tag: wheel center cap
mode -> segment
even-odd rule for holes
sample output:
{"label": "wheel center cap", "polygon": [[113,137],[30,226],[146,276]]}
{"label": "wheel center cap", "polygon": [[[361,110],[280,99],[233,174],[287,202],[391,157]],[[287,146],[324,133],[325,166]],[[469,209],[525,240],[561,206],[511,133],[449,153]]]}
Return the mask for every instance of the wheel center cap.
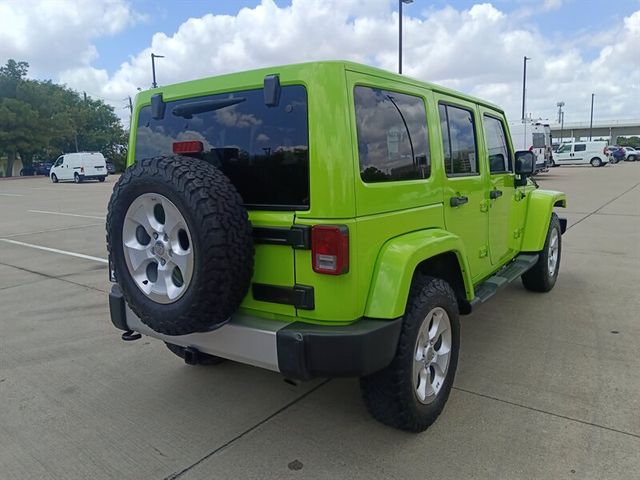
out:
{"label": "wheel center cap", "polygon": [[164,246],[161,242],[157,242],[153,247],[152,250],[153,254],[157,256],[161,256],[164,255],[165,251],[165,247]]}
{"label": "wheel center cap", "polygon": [[427,345],[425,352],[424,357],[427,362],[427,363],[431,363],[435,357],[435,351],[431,345]]}

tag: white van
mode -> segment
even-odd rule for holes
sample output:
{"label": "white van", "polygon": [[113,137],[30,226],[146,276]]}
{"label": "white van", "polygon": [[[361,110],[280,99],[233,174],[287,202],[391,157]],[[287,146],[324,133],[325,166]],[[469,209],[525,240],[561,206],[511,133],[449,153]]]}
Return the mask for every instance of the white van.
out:
{"label": "white van", "polygon": [[565,143],[560,146],[554,156],[554,161],[556,165],[569,165],[590,164],[594,167],[602,166],[608,163],[608,157],[606,149],[607,145],[607,141],[593,141],[589,142],[581,142]]}
{"label": "white van", "polygon": [[527,120],[523,123],[511,123],[509,127],[511,134],[513,145],[516,150],[527,150],[533,153],[536,157],[535,173],[543,171],[547,171],[548,167],[551,162],[551,130],[548,124],[544,124]]}
{"label": "white van", "polygon": [[76,153],[70,153],[61,155],[54,163],[50,171],[50,177],[53,183],[60,181],[74,181],[77,183],[90,179],[98,180],[103,183],[108,173],[106,167],[106,161],[103,155],[98,152],[80,152]]}

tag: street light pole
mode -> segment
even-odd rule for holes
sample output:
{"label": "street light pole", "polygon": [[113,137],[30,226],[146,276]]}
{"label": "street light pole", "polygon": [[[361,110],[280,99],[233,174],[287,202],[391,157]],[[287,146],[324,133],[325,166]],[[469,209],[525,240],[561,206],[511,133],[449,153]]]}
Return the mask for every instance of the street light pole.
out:
{"label": "street light pole", "polygon": [[527,61],[531,59],[532,58],[528,57],[524,56],[523,80],[522,106],[522,121],[524,124],[525,118],[525,106],[526,86],[526,77]]}
{"label": "street light pole", "polygon": [[152,88],[157,88],[156,76],[155,67],[155,58],[164,58],[164,56],[151,53],[152,69],[152,77],[153,79],[152,84]]}
{"label": "street light pole", "polygon": [[558,114],[558,123],[561,124],[560,144],[562,144],[563,136],[563,122],[564,114],[563,110],[562,110],[565,104],[564,100],[559,102],[557,103],[558,109],[559,107]]}
{"label": "street light pole", "polygon": [[592,141],[593,118],[594,104],[594,99],[595,95],[596,94],[592,93],[591,100],[591,106],[590,123],[589,136],[589,140]]}
{"label": "street light pole", "polygon": [[403,4],[409,4],[413,2],[413,0],[399,0],[399,49],[398,56],[399,60],[398,67],[398,73],[402,75],[402,49],[403,51],[402,42],[403,37],[402,32],[403,8]]}

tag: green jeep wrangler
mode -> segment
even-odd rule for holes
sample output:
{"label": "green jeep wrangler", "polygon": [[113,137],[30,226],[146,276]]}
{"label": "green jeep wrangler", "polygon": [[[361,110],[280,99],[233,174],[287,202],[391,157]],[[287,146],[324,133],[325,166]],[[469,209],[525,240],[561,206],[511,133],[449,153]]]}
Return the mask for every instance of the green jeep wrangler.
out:
{"label": "green jeep wrangler", "polygon": [[305,380],[317,377],[359,376],[365,405],[378,421],[404,430],[424,431],[441,413],[453,383],[460,346],[459,314],[468,314],[505,285],[520,277],[526,289],[543,293],[553,288],[558,274],[564,222],[552,210],[566,205],[564,193],[541,190],[529,179],[535,163],[531,152],[514,152],[503,110],[492,104],[434,85],[350,62],[315,62],[237,73],[162,87],[138,94],[132,116],[128,167],[114,188],[108,211],[107,237],[112,285],[109,301],[112,322],[129,340],[145,335],[158,338],[189,364],[210,364],[229,359],[280,372],[287,378]]}

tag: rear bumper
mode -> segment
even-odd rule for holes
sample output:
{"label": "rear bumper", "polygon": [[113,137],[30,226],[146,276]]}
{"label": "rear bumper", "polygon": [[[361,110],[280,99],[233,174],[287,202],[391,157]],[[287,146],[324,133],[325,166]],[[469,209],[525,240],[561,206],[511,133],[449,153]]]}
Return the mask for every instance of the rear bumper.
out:
{"label": "rear bumper", "polygon": [[84,175],[81,174],[80,177],[83,180],[94,180],[107,177],[107,172],[106,172],[102,174]]}
{"label": "rear bumper", "polygon": [[202,352],[280,372],[288,378],[306,380],[318,377],[355,377],[367,375],[386,367],[394,357],[401,329],[401,319],[391,320],[381,320],[364,318],[346,326],[331,326],[271,320],[240,314],[235,314],[228,323],[214,331],[177,336],[162,335],[144,324],[128,307],[117,284],[114,284],[109,295],[109,302],[112,322],[117,329],[132,330],[177,345],[194,348]]}

